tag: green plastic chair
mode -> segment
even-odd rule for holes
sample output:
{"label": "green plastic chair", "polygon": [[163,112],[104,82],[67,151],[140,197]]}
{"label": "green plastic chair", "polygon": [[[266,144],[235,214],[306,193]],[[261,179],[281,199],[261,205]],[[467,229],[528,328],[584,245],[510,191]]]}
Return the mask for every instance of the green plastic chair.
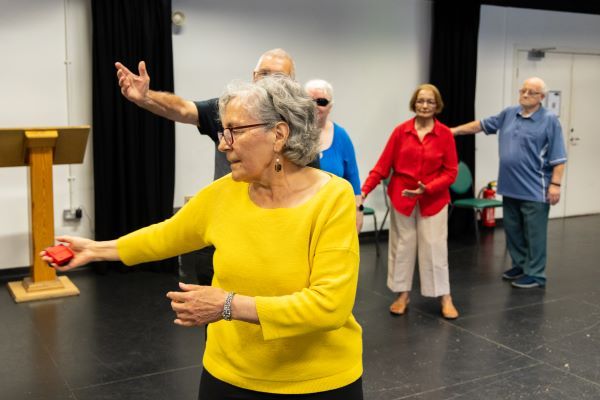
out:
{"label": "green plastic chair", "polygon": [[387,193],[387,186],[388,188],[390,178],[388,177],[382,181],[382,187],[384,194],[384,198],[386,209],[383,220],[380,226],[378,226],[375,211],[374,209],[366,206],[364,208],[363,214],[366,216],[373,216],[374,221],[374,225],[376,246],[376,256],[379,257],[380,253],[379,238],[381,234],[386,220],[389,214],[389,199]]}
{"label": "green plastic chair", "polygon": [[[449,214],[450,217],[454,208],[461,208],[473,210],[475,231],[477,240],[479,242],[478,214],[481,215],[482,211],[487,208],[496,208],[502,206],[502,201],[489,199],[473,198],[462,198],[452,202]],[[468,192],[471,188],[473,184],[473,179],[472,174],[469,168],[462,160],[458,165],[458,173],[455,182],[450,186],[450,190],[457,195],[462,195]]]}
{"label": "green plastic chair", "polygon": [[384,194],[384,199],[386,207],[386,211],[380,227],[379,228],[379,233],[381,234],[390,211],[389,197],[387,191],[389,185],[391,173],[390,176],[389,176],[382,181],[382,186]]}

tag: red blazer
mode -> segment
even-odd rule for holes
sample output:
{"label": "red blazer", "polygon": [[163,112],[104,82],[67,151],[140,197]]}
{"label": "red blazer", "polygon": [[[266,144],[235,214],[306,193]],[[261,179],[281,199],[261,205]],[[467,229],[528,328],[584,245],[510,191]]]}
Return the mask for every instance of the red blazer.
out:
{"label": "red blazer", "polygon": [[[418,201],[422,217],[436,215],[446,205],[450,202],[449,187],[457,177],[457,156],[454,138],[449,128],[436,119],[432,131],[426,134],[421,143],[414,127],[415,117],[397,126],[393,131],[375,167],[371,170],[367,179],[362,187],[362,192],[367,195],[384,179],[392,172],[388,190],[388,194],[395,209],[406,216],[410,216]],[[418,188],[418,180],[426,184],[426,190],[422,195],[412,198],[402,196],[402,190],[407,189],[413,190]]]}

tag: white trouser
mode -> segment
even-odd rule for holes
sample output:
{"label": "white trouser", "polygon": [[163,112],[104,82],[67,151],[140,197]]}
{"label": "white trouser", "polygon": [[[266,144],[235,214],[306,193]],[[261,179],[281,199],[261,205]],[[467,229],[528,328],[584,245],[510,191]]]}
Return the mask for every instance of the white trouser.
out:
{"label": "white trouser", "polygon": [[388,266],[388,278],[387,285],[394,293],[411,291],[415,264],[418,251],[418,260],[421,288],[421,295],[429,297],[435,297],[450,294],[448,262],[447,237],[448,205],[435,215],[427,217],[421,216],[418,203],[410,217],[400,214],[391,206],[391,223],[389,241]]}

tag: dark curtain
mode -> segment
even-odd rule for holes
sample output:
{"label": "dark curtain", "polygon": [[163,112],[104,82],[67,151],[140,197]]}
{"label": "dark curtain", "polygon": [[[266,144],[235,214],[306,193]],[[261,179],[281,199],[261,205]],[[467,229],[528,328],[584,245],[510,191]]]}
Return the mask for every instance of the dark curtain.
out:
{"label": "dark curtain", "polygon": [[[174,180],[174,123],[144,110],[129,102],[122,96],[117,81],[114,63],[118,60],[136,73],[139,60],[145,60],[153,90],[173,92],[173,63],[171,33],[171,0],[92,0],[93,39],[93,138],[96,240],[113,239],[147,225],[161,221],[171,216],[173,212]],[[154,268],[171,270],[175,268],[174,259],[152,264]],[[109,263],[102,263],[95,266],[99,271],[105,271]]]}
{"label": "dark curtain", "polygon": [[[439,88],[446,106],[439,116],[440,121],[450,127],[466,123],[475,119],[475,88],[476,84],[478,36],[480,13],[480,2],[469,0],[462,1],[459,3],[440,0],[434,2],[433,9],[430,82]],[[456,137],[458,158],[466,163],[475,175],[475,139],[473,135]],[[468,227],[472,227],[472,215],[469,211],[457,209],[453,211],[449,229],[451,235],[459,233]],[[467,197],[471,197],[474,193],[469,193]]]}

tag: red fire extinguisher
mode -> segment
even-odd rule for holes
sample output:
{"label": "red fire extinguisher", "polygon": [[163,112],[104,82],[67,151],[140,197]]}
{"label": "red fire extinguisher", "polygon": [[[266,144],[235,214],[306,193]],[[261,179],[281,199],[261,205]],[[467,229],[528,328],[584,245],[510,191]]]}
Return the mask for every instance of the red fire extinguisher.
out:
{"label": "red fire extinguisher", "polygon": [[[484,208],[482,214],[482,225],[486,227],[496,227],[494,207]],[[488,183],[487,187],[483,191],[483,199],[496,199],[496,192],[494,188],[497,182],[493,181]]]}

